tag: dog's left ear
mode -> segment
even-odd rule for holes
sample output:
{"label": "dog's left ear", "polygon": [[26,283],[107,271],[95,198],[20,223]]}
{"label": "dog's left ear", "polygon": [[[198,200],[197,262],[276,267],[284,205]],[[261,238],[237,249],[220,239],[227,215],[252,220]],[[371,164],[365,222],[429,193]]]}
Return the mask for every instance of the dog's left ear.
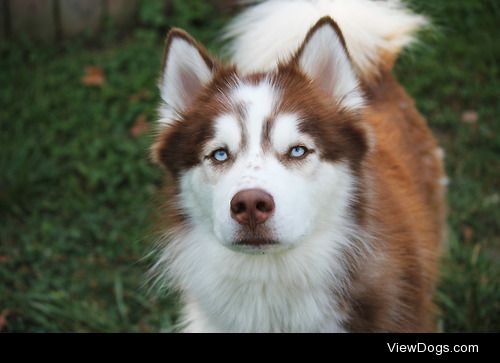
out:
{"label": "dog's left ear", "polygon": [[337,24],[329,17],[323,17],[310,29],[302,45],[296,54],[294,60],[301,70],[325,92],[339,103],[340,105],[349,109],[355,109],[359,108],[365,103],[361,92],[359,89],[359,80],[349,57],[343,36]]}
{"label": "dog's left ear", "polygon": [[216,63],[209,55],[207,51],[199,44],[186,32],[177,28],[173,28],[167,36],[162,76],[160,82],[160,93],[163,100],[171,111],[177,113],[181,113],[187,110],[193,103],[199,95],[205,85],[207,85],[212,78]]}

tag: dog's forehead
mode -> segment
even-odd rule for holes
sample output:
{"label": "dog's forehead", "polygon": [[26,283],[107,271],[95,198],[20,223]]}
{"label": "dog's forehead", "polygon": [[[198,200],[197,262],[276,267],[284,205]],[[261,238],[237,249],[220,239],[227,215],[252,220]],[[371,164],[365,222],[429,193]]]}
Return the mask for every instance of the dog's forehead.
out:
{"label": "dog's forehead", "polygon": [[244,148],[254,154],[265,150],[271,143],[275,149],[289,146],[290,139],[297,138],[299,133],[298,127],[299,115],[279,110],[282,103],[282,91],[279,86],[268,77],[264,77],[258,81],[241,81],[226,94],[232,106],[229,112],[218,116],[215,122],[215,138],[221,139],[230,149]]}
{"label": "dog's forehead", "polygon": [[266,78],[257,84],[243,83],[236,88],[233,95],[236,102],[241,105],[242,115],[243,120],[242,125],[245,131],[242,136],[246,147],[251,153],[255,153],[260,150],[263,139],[262,134],[264,130],[264,125],[272,118],[278,104],[280,96],[279,91],[274,87],[270,83]]}
{"label": "dog's forehead", "polygon": [[273,111],[277,105],[281,96],[279,88],[272,84],[271,80],[266,77],[257,82],[241,81],[231,91],[230,98],[237,104],[244,108],[246,115],[256,118],[269,116]]}

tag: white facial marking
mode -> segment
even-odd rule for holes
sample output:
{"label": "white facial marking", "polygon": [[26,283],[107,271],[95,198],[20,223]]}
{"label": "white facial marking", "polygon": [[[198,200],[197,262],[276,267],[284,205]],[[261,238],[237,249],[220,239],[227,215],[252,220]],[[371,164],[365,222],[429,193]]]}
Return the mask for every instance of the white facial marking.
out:
{"label": "white facial marking", "polygon": [[240,103],[244,105],[246,112],[246,118],[244,122],[246,129],[248,138],[247,142],[249,154],[255,156],[261,154],[261,135],[264,123],[272,114],[275,106],[280,96],[279,91],[271,86],[266,79],[257,85],[245,84],[241,84],[234,92],[233,97]]}
{"label": "white facial marking", "polygon": [[303,145],[309,148],[312,148],[314,144],[311,138],[307,135],[301,132],[298,127],[299,121],[299,116],[292,114],[282,114],[276,118],[271,134],[271,143],[276,151],[281,154],[286,154],[292,146]]}
{"label": "white facial marking", "polygon": [[216,119],[214,123],[214,139],[206,145],[204,149],[204,153],[207,154],[219,148],[227,147],[231,154],[236,154],[241,146],[241,129],[239,124],[234,115],[224,114]]}

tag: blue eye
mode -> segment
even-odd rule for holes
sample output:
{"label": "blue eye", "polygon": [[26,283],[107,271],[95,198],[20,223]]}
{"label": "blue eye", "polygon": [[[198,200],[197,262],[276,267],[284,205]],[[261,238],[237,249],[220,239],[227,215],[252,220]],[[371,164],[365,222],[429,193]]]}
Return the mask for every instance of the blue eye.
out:
{"label": "blue eye", "polygon": [[222,148],[215,150],[212,154],[212,158],[217,161],[219,162],[223,162],[227,160],[228,160],[229,156],[228,151]]}
{"label": "blue eye", "polygon": [[304,156],[308,150],[303,146],[295,146],[290,149],[289,156],[293,158],[300,158]]}

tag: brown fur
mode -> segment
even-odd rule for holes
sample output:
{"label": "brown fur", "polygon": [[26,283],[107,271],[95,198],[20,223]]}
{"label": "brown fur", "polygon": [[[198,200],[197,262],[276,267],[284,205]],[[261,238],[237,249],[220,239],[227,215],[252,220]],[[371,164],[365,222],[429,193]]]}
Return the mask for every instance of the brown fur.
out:
{"label": "brown fur", "polygon": [[366,208],[372,231],[378,238],[380,244],[375,246],[384,255],[374,259],[369,257],[358,263],[351,292],[351,330],[356,331],[434,331],[432,297],[437,277],[437,265],[444,228],[444,190],[439,181],[444,175],[442,162],[436,154],[437,144],[421,115],[417,111],[412,100],[389,73],[385,73],[379,82],[368,86],[367,90],[371,106],[366,110],[365,118],[375,134],[376,145],[363,164],[369,177],[366,188],[370,190]]}

